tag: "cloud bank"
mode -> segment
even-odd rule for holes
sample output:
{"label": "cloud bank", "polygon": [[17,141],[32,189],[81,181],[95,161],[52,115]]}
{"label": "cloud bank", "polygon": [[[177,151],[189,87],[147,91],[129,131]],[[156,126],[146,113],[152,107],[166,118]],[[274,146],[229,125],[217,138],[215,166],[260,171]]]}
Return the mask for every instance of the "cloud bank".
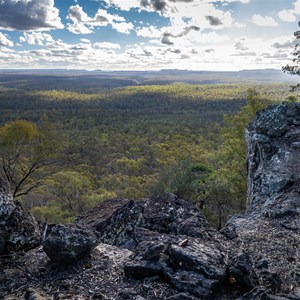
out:
{"label": "cloud bank", "polygon": [[30,0],[32,1],[24,0],[0,0],[0,29],[13,30],[27,31],[31,31],[57,29],[61,29],[64,27],[59,16],[59,10],[54,7],[54,0]]}

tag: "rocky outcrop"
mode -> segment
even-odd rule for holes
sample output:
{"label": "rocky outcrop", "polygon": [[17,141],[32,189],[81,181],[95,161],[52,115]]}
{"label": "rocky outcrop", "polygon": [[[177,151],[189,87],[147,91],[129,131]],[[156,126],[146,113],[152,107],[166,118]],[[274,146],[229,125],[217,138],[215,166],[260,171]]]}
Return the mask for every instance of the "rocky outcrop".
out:
{"label": "rocky outcrop", "polygon": [[[231,217],[225,227],[219,232],[212,228],[194,205],[181,199],[169,192],[136,202],[128,199],[113,199],[105,201],[71,224],[49,226],[43,242],[44,248],[52,262],[47,257],[41,247],[26,253],[24,257],[7,261],[0,258],[0,269],[4,270],[0,275],[0,294],[6,299],[20,299],[28,297],[62,299],[114,299],[157,300],[226,299],[253,300],[257,299],[292,300],[300,299],[300,238],[299,217],[300,181],[298,173],[298,159],[300,151],[300,106],[292,103],[273,106],[263,111],[251,122],[246,131],[248,166],[248,202],[246,214]],[[6,208],[1,210],[9,213],[14,210],[12,202],[6,201]]]}
{"label": "rocky outcrop", "polygon": [[[272,106],[258,113],[246,130],[248,177],[248,201],[246,214],[232,217],[221,231],[231,242],[229,254],[229,272],[236,282],[250,291],[242,299],[277,299],[274,294],[285,294],[284,299],[300,299],[300,283],[299,276],[295,275],[300,268],[300,191],[299,186],[300,162],[300,106],[296,103],[286,103]],[[241,260],[237,258],[237,253],[244,253]]]}
{"label": "rocky outcrop", "polygon": [[127,199],[114,199],[106,201],[75,221],[76,225],[82,229],[95,231],[100,242],[104,242],[132,250],[134,254],[124,267],[125,275],[139,280],[150,277],[157,276],[162,280],[166,280],[179,290],[203,297],[211,297],[214,292],[222,283],[226,276],[226,266],[225,249],[216,230],[212,228],[194,205],[185,201],[170,193],[165,193],[151,197],[139,202],[134,202]]}
{"label": "rocky outcrop", "polygon": [[12,199],[11,195],[7,193],[4,185],[0,185],[0,254],[7,254],[12,252],[21,251],[25,251],[33,248],[39,245],[40,238],[38,225],[34,218],[16,201]]}
{"label": "rocky outcrop", "polygon": [[266,216],[280,220],[282,225],[291,229],[300,229],[300,120],[300,108],[298,103],[288,103],[270,107],[260,112],[247,128],[246,133],[248,172],[248,212],[253,215]]}

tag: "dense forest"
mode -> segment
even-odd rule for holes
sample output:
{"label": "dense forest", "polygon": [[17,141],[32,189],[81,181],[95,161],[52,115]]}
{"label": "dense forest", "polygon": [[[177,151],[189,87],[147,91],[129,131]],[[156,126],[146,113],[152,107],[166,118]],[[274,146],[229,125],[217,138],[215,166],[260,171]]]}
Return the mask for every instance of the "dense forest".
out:
{"label": "dense forest", "polygon": [[229,215],[244,209],[246,201],[246,180],[244,130],[256,111],[275,101],[295,101],[288,84],[240,84],[234,83],[205,85],[185,84],[159,85],[143,85],[112,88],[73,90],[32,90],[4,86],[0,87],[0,133],[1,177],[7,182],[13,195],[21,201],[41,222],[68,222],[105,199],[116,197],[124,197],[138,200],[153,194],[165,191],[174,192],[179,196],[194,202],[203,210],[209,220],[217,227],[221,227]]}

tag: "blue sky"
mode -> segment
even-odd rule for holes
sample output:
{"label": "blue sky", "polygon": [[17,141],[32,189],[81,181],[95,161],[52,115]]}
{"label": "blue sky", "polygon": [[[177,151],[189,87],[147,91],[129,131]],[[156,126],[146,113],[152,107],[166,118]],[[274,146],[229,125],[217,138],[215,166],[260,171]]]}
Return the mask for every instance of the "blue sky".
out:
{"label": "blue sky", "polygon": [[236,70],[247,69],[280,68],[291,61],[296,42],[293,36],[294,31],[298,30],[298,21],[300,21],[300,0],[119,0],[0,0],[0,68],[66,68],[70,69],[135,70],[185,69],[200,70]]}

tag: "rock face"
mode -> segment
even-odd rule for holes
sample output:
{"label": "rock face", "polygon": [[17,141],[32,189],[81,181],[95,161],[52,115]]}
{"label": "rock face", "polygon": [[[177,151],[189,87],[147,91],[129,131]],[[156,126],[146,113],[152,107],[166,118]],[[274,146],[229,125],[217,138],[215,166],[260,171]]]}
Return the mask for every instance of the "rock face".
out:
{"label": "rock face", "polygon": [[281,224],[292,229],[300,228],[300,121],[300,106],[296,103],[288,103],[270,107],[260,112],[247,128],[246,133],[248,172],[248,211],[254,215],[265,216],[281,219]]}
{"label": "rock face", "polygon": [[10,253],[11,252],[28,250],[33,248],[39,245],[40,238],[38,225],[34,218],[16,201],[6,192],[5,186],[1,185],[0,188],[0,254]]}
{"label": "rock face", "polygon": [[[20,260],[6,262],[0,257],[0,289],[0,299],[29,299],[26,295],[49,299],[106,299],[161,300],[165,299],[190,300],[201,299],[230,300],[234,299],[243,300],[269,299],[278,300],[300,300],[300,236],[299,219],[300,180],[298,166],[300,155],[300,107],[296,104],[281,104],[269,108],[259,113],[246,129],[248,166],[248,208],[245,214],[231,217],[225,227],[219,232],[212,228],[194,205],[185,201],[170,193],[165,193],[136,202],[126,199],[114,199],[105,201],[71,224],[50,226],[45,237],[43,253],[41,248],[31,250]],[[6,205],[2,212],[2,216],[11,216],[16,209],[16,203],[5,200]],[[77,261],[90,252],[90,259]],[[51,260],[60,264],[52,264],[46,256],[45,251]],[[95,249],[94,238],[98,245]],[[0,248],[3,243],[0,236]],[[65,266],[64,262],[73,264]]]}

